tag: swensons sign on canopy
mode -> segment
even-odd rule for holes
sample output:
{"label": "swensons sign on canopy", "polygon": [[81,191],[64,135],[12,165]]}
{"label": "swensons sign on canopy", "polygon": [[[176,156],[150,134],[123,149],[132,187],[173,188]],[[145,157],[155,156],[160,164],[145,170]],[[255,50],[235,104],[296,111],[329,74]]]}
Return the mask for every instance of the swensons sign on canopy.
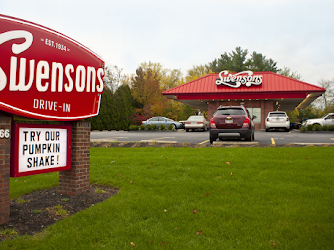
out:
{"label": "swensons sign on canopy", "polygon": [[245,71],[233,74],[229,73],[226,69],[225,71],[221,71],[219,74],[219,79],[216,80],[216,85],[224,85],[235,88],[238,88],[243,85],[249,87],[253,85],[261,85],[262,83],[263,76],[261,75],[253,75],[253,71]]}

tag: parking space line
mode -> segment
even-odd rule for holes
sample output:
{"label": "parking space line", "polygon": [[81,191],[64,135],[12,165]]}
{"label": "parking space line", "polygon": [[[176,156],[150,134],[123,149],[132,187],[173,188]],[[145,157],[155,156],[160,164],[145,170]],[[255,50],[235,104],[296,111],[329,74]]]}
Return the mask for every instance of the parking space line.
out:
{"label": "parking space line", "polygon": [[168,138],[169,137],[161,137],[163,138],[158,138],[148,139],[151,140],[156,140]]}
{"label": "parking space line", "polygon": [[273,145],[276,145],[274,138],[271,138],[271,141]]}
{"label": "parking space line", "polygon": [[207,141],[204,141],[200,143],[199,144],[199,145],[203,144],[207,142],[209,142],[209,140],[205,140]]}

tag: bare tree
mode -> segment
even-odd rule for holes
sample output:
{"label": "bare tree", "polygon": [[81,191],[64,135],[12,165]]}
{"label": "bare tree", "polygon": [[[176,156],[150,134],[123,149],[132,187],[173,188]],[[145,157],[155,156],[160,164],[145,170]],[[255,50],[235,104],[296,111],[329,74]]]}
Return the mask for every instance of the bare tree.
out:
{"label": "bare tree", "polygon": [[320,105],[320,106],[324,108],[325,113],[332,111],[334,111],[334,78],[330,79],[332,80],[324,79],[323,78],[319,81],[318,82],[319,86],[325,88],[326,90],[326,92],[321,96],[317,99],[316,98],[316,103]]}

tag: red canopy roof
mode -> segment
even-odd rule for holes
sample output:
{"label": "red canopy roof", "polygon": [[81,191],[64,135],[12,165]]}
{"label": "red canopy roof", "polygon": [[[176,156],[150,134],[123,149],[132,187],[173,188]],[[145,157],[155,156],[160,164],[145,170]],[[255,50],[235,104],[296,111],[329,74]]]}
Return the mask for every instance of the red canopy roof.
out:
{"label": "red canopy roof", "polygon": [[168,90],[161,93],[165,96],[172,99],[176,99],[189,105],[194,106],[186,102],[186,100],[209,100],[244,99],[298,99],[298,103],[293,109],[299,104],[300,106],[304,100],[303,105],[297,108],[304,108],[316,98],[326,91],[326,89],[301,81],[271,72],[254,72],[252,76],[262,75],[262,85],[252,85],[248,87],[242,84],[239,88],[235,88],[224,85],[217,85],[216,80],[220,78],[218,73],[208,75]]}

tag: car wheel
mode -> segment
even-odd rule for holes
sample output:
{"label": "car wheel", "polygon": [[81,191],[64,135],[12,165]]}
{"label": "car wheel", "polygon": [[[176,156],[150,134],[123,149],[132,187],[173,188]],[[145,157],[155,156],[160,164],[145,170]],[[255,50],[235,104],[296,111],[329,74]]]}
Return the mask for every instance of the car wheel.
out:
{"label": "car wheel", "polygon": [[248,138],[244,138],[248,141],[252,141],[253,137],[253,134],[251,134]]}
{"label": "car wheel", "polygon": [[269,132],[269,129],[266,129],[266,132]]}
{"label": "car wheel", "polygon": [[210,144],[213,144],[213,141],[216,141],[216,138],[212,138],[210,135]]}
{"label": "car wheel", "polygon": [[189,132],[189,129],[186,129],[186,132]]}
{"label": "car wheel", "polygon": [[255,133],[253,131],[252,136],[252,140],[255,140]]}

